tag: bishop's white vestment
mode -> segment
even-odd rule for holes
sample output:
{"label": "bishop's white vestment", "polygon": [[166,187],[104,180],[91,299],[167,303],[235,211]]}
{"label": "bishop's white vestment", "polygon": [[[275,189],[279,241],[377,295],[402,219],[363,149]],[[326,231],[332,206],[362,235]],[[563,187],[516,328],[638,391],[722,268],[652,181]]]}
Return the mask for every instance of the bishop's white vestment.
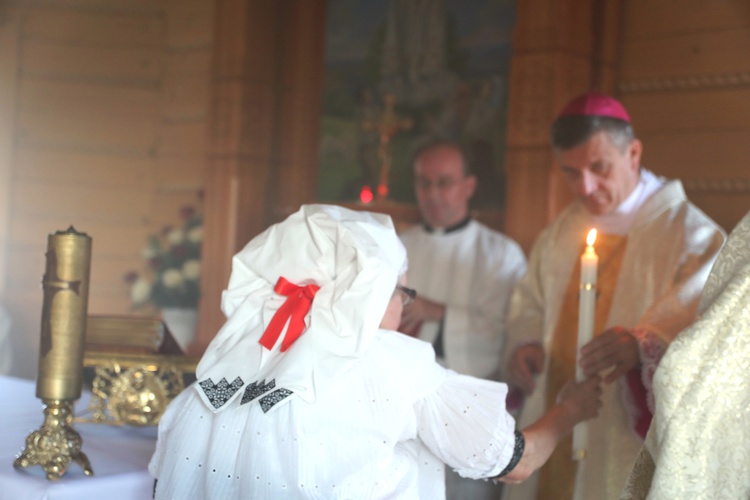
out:
{"label": "bishop's white vestment", "polygon": [[407,277],[408,286],[417,290],[420,296],[445,305],[444,322],[424,322],[417,337],[434,344],[442,325],[444,358],[442,362],[445,366],[460,373],[485,378],[498,378],[506,336],[507,311],[513,289],[526,270],[526,262],[523,252],[514,241],[476,221],[472,220],[465,226],[453,231],[430,230],[422,226],[415,226],[399,235],[406,248],[409,262]]}
{"label": "bishop's white vestment", "polygon": [[[705,281],[724,240],[724,231],[687,200],[680,181],[666,181],[638,207],[628,225],[627,239],[605,327],[620,326],[631,330],[651,332],[648,339],[666,345],[685,327],[692,322]],[[577,262],[588,230],[594,226],[592,218],[577,201],[561,213],[540,235],[531,252],[528,271],[513,294],[510,311],[508,356],[516,347],[529,342],[541,342],[547,356],[544,373],[538,376],[535,391],[526,400],[518,423],[521,429],[545,413],[546,376],[549,354],[565,294]],[[635,406],[623,378],[604,387],[603,406],[598,417],[588,422],[589,435],[586,459],[578,463],[573,496],[576,500],[595,500],[618,498],[632,464],[641,447],[642,439],[633,431]],[[539,471],[524,483],[506,487],[505,499],[536,499]],[[644,362],[642,375],[644,385],[649,386],[654,367]],[[653,346],[640,345],[642,360]]]}

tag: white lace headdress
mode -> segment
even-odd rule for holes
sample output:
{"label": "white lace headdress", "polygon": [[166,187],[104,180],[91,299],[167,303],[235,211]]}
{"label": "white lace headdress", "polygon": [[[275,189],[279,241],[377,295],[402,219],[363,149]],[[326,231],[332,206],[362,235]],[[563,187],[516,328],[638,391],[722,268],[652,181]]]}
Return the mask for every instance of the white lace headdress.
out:
{"label": "white lace headdress", "polygon": [[399,277],[406,269],[406,253],[388,216],[327,205],[306,205],[284,221],[269,228],[251,241],[233,259],[233,268],[228,288],[222,295],[222,310],[228,319],[208,348],[196,370],[198,392],[212,411],[222,411],[241,396],[240,404],[259,402],[265,412],[294,395],[312,403],[317,394],[359,360],[376,333]]}

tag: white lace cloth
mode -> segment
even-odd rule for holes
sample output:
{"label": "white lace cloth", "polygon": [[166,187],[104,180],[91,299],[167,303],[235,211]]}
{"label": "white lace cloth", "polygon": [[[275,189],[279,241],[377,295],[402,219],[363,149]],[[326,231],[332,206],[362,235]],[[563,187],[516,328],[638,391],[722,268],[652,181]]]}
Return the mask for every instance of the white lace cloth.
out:
{"label": "white lace cloth", "polygon": [[[36,385],[34,381],[12,377],[0,376],[0,452],[0,500],[146,500],[150,498],[153,488],[153,480],[146,469],[155,444],[157,430],[152,427],[141,428],[96,424],[74,423],[73,427],[82,436],[82,452],[88,457],[94,472],[94,476],[85,476],[78,463],[71,463],[65,475],[57,481],[48,481],[41,466],[36,465],[20,470],[13,468],[14,460],[24,448],[26,439],[32,431],[39,429],[43,421],[42,401],[35,396]],[[83,413],[89,404],[90,393],[83,391],[82,396],[75,404],[76,414]]]}
{"label": "white lace cloth", "polygon": [[0,375],[6,375],[10,373],[12,366],[12,360],[13,350],[11,340],[11,333],[12,321],[10,315],[6,309],[0,304]]}

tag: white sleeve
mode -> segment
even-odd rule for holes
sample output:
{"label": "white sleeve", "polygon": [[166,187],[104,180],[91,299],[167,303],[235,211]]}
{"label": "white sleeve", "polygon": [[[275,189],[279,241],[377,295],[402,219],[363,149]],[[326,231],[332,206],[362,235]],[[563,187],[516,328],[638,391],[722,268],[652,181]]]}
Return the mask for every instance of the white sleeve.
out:
{"label": "white sleeve", "polygon": [[514,431],[515,421],[505,409],[507,385],[458,374],[448,369],[446,378],[436,391],[418,401],[415,408],[418,420],[418,435],[431,452],[462,476],[475,479],[497,476],[506,466],[513,456],[515,441]]}

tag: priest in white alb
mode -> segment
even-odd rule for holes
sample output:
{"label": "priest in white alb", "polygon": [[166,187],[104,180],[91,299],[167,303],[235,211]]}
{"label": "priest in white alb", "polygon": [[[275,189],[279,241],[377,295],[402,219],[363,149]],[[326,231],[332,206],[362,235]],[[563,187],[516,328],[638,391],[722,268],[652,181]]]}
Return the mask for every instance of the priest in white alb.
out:
{"label": "priest in white alb", "polygon": [[571,460],[571,444],[563,442],[536,478],[506,491],[506,499],[575,499],[598,500],[618,497],[633,462],[640,449],[653,412],[652,377],[659,360],[674,337],[693,320],[704,283],[726,235],[708,216],[688,201],[680,181],[661,178],[641,166],[642,143],[635,137],[629,116],[622,104],[610,96],[593,92],[576,97],[564,107],[551,129],[552,146],[562,173],[577,198],[541,233],[531,252],[528,271],[513,294],[510,311],[507,374],[509,382],[527,394],[519,422],[531,421],[553,404],[560,385],[575,373],[580,260],[588,230],[597,228],[596,251],[599,261],[593,340],[581,349],[581,365],[587,377],[599,372],[605,376],[604,406],[599,417],[588,423],[588,444],[584,460]]}
{"label": "priest in white alb", "polygon": [[416,194],[423,222],[399,234],[409,257],[410,266],[407,275],[409,286],[419,291],[419,298],[405,309],[400,330],[433,344],[438,358],[447,367],[458,372],[484,378],[497,378],[505,339],[507,309],[513,289],[526,269],[525,257],[518,244],[506,236],[471,218],[469,202],[475,191],[477,179],[470,172],[464,154],[459,146],[446,140],[425,144],[415,155],[414,169]]}
{"label": "priest in white alb", "polygon": [[[471,173],[464,153],[457,144],[445,140],[424,144],[414,155],[415,188],[423,224],[412,227],[400,235],[409,256],[410,265],[407,275],[409,286],[419,291],[418,299],[405,309],[399,330],[433,344],[438,360],[446,367],[461,373],[483,378],[498,380],[506,334],[507,309],[513,289],[526,269],[525,257],[519,246],[511,239],[470,218],[469,202],[475,191],[477,180]],[[447,498],[452,499],[469,498],[495,500],[501,491],[491,483],[465,480],[449,470],[447,478]]]}

